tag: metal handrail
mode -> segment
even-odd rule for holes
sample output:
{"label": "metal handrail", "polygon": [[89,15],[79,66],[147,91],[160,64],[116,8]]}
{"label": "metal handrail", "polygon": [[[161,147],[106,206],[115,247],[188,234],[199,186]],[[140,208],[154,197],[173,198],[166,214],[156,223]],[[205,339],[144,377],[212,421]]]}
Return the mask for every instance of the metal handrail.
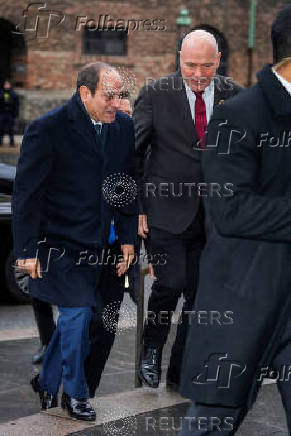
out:
{"label": "metal handrail", "polygon": [[145,281],[145,277],[149,272],[149,267],[140,267],[140,290],[138,298],[137,311],[137,323],[136,332],[135,355],[135,388],[142,387],[142,383],[140,380],[139,375],[140,359],[142,350],[143,342],[142,335],[143,337],[144,313],[144,299]]}

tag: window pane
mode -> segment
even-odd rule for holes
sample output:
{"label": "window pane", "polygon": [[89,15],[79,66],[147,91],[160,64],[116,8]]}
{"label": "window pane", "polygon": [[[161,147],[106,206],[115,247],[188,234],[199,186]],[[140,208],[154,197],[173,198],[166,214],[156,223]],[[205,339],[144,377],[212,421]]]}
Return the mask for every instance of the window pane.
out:
{"label": "window pane", "polygon": [[122,56],[127,56],[127,39],[128,35],[126,30],[113,30],[115,29],[104,31],[106,30],[91,30],[86,27],[83,36],[83,53],[86,54],[115,55]]}

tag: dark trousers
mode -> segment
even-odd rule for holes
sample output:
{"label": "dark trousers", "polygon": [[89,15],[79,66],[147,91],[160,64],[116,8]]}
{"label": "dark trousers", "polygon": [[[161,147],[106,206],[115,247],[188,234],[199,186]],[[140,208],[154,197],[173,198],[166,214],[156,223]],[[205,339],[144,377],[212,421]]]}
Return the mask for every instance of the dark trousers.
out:
{"label": "dark trousers", "polygon": [[[183,421],[182,430],[178,436],[233,436],[236,432],[238,428],[248,411],[247,406],[235,408],[215,406],[211,406],[206,404],[192,403],[188,412]],[[280,375],[284,366],[289,367],[291,360],[291,319],[290,316],[287,325],[278,345],[278,351],[270,366]],[[283,377],[278,377],[277,384],[286,414],[289,433],[291,435],[291,379]],[[202,425],[198,425],[198,417],[206,417],[209,419],[203,421]]]}
{"label": "dark trousers", "polygon": [[45,346],[49,344],[55,328],[55,323],[54,323],[52,306],[48,303],[37,299],[32,297],[32,303],[34,314],[36,321],[39,333],[40,339],[41,344]]}
{"label": "dark trousers", "polygon": [[172,314],[175,310],[180,296],[184,295],[184,302],[177,330],[176,338],[172,350],[169,368],[169,374],[172,378],[179,379],[182,357],[187,335],[189,319],[187,312],[192,310],[196,291],[198,276],[198,270],[200,254],[204,244],[203,216],[202,211],[196,219],[181,235],[174,235],[160,229],[152,228],[149,235],[147,245],[153,260],[153,266],[156,279],[153,284],[151,294],[149,300],[147,318],[144,326],[143,341],[145,346],[152,345],[161,349],[166,341],[170,330]]}
{"label": "dark trousers", "polygon": [[13,115],[11,113],[7,112],[8,113],[1,113],[0,116],[0,144],[2,144],[4,134],[6,129],[7,129],[10,140],[10,145],[14,145],[14,124],[15,120]]}

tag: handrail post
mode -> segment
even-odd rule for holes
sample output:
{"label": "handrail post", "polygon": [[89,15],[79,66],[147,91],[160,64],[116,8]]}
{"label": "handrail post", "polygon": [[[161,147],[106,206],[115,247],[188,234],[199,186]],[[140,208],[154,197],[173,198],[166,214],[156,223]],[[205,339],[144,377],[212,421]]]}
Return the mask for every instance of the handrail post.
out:
{"label": "handrail post", "polygon": [[142,350],[143,342],[142,337],[143,333],[144,317],[144,299],[145,281],[145,277],[149,272],[149,267],[143,267],[145,268],[140,267],[140,286],[137,307],[137,320],[135,352],[135,387],[137,388],[143,386],[138,375],[139,371],[140,362],[140,358]]}

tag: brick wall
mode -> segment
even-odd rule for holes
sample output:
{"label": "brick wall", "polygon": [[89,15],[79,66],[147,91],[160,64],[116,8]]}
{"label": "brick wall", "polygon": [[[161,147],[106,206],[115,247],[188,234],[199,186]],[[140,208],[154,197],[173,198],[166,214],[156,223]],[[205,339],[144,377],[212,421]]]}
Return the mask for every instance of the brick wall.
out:
{"label": "brick wall", "polygon": [[[59,1],[47,0],[46,11],[39,10],[39,24],[37,33],[32,31],[37,13],[36,8],[27,13],[26,29],[24,33],[27,49],[25,56],[20,59],[26,63],[25,89],[46,92],[60,90],[69,92],[74,88],[77,72],[84,63],[102,60],[128,70],[135,79],[135,88],[134,93],[135,96],[147,77],[158,77],[175,70],[177,33],[176,20],[182,4],[189,10],[193,25],[206,24],[213,26],[223,33],[228,42],[230,51],[229,66],[229,75],[245,86],[247,82],[248,66],[247,46],[248,42],[248,0],[127,0],[123,1],[109,0],[104,1],[94,0],[73,0]],[[139,30],[130,32],[128,39],[128,56],[83,56],[82,51],[82,30],[76,30],[76,23],[80,24],[81,16],[98,22],[98,16],[108,14],[114,19],[165,19],[166,30],[162,31]],[[254,54],[254,71],[253,80],[255,80],[255,72],[266,62],[271,61],[272,56],[269,32],[271,23],[280,6],[291,0],[258,0],[256,46]],[[6,0],[5,4],[0,5],[0,16],[23,28],[24,20],[23,12],[29,3],[18,0]],[[51,18],[51,24],[47,38],[48,9],[54,14]],[[64,15],[64,20],[57,25]]]}

